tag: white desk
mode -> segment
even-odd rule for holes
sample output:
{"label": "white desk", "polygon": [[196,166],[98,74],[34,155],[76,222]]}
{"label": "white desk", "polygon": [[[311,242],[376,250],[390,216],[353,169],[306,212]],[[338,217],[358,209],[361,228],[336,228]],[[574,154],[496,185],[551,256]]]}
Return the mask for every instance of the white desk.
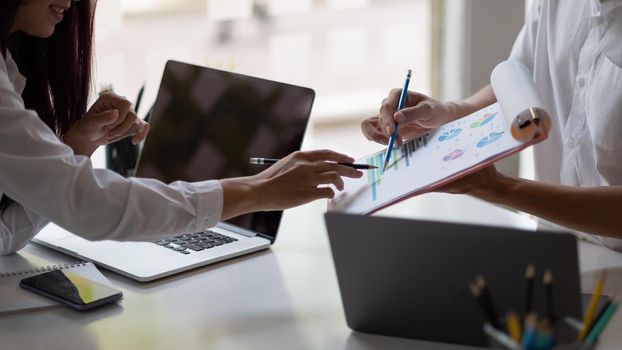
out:
{"label": "white desk", "polygon": [[[465,349],[460,347],[395,338],[352,333],[346,325],[322,216],[324,203],[316,203],[286,212],[277,242],[271,250],[196,270],[147,284],[141,284],[109,272],[103,273],[124,292],[125,298],[121,304],[83,314],[60,308],[0,316],[0,349],[8,349],[291,349]],[[524,217],[468,197],[432,194],[416,198],[386,210],[382,215],[474,222],[489,222],[527,228],[536,226]],[[581,243],[580,256],[584,280],[588,289],[593,285],[594,274],[589,272],[602,266],[610,269],[607,293],[622,287],[622,255],[585,243]],[[618,349],[622,347],[622,313],[618,313],[603,335],[599,349]],[[24,253],[39,255],[55,261],[68,261],[72,259],[31,243]]]}

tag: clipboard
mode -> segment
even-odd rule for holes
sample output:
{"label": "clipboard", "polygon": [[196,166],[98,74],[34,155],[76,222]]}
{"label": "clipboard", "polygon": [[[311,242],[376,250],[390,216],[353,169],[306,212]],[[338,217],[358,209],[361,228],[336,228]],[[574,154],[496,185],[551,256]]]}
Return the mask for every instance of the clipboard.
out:
{"label": "clipboard", "polygon": [[378,169],[368,171],[359,179],[344,178],[344,189],[328,202],[329,211],[368,215],[414,196],[429,192],[486,167],[501,159],[506,158],[546,139],[551,125],[550,118],[538,96],[529,71],[523,64],[517,61],[505,61],[496,66],[491,76],[491,84],[497,98],[498,102],[440,127],[420,137],[404,142],[403,146],[395,148],[391,156],[391,161],[386,170],[382,169],[385,149],[358,159],[356,162],[378,166]]}

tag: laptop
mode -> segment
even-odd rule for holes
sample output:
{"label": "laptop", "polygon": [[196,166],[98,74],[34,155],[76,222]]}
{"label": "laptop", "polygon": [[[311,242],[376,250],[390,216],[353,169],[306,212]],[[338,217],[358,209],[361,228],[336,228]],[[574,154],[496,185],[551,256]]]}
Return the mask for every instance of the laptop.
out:
{"label": "laptop", "polygon": [[[280,158],[300,149],[315,95],[311,89],[168,60],[151,117],[151,130],[140,153],[136,176],[159,179],[167,184],[177,180],[196,181],[254,175],[267,167],[248,164],[250,157]],[[283,211],[272,211],[240,215],[204,232],[172,232],[170,237],[152,242],[120,242],[110,241],[90,242],[53,224],[49,225],[36,236],[34,241],[73,256],[94,262],[98,265],[138,281],[149,281],[194,268],[268,248],[275,241]]]}
{"label": "laptop", "polygon": [[[581,319],[581,300],[576,238],[569,234],[534,232],[507,228],[370,216],[359,216],[332,212],[324,215],[347,323],[352,330],[360,332],[474,346],[488,346],[489,342],[483,331],[484,317],[467,286],[479,273],[485,277],[498,312],[505,313],[508,309],[523,312],[525,300],[525,273],[529,263],[536,265],[536,280],[534,292],[534,310],[545,311],[545,292],[541,282],[544,269],[550,269],[554,277],[554,309],[556,314]],[[574,340],[577,334],[567,329],[566,334]]]}

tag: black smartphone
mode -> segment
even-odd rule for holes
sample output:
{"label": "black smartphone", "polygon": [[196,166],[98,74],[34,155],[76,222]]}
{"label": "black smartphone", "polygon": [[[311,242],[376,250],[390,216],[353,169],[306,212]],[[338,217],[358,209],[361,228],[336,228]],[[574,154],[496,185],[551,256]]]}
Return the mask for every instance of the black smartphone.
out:
{"label": "black smartphone", "polygon": [[115,289],[91,280],[70,271],[58,270],[48,272],[24,279],[20,281],[20,286],[25,289],[49,298],[75,309],[82,311],[89,310],[121,299],[123,295],[121,291]]}

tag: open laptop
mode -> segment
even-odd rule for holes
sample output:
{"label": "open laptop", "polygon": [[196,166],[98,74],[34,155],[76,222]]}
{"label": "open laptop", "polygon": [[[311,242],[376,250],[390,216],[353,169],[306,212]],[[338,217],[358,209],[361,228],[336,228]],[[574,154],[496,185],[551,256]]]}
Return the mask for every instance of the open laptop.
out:
{"label": "open laptop", "polygon": [[[267,167],[248,164],[250,157],[280,158],[300,149],[314,99],[314,93],[311,89],[173,61],[166,64],[161,84],[151,117],[151,129],[140,155],[136,176],[159,179],[167,184],[177,180],[194,181],[253,175]],[[275,241],[283,211],[249,213],[229,220],[205,232],[171,232],[171,237],[153,242],[119,242],[111,241],[91,242],[72,234],[53,224],[48,225],[33,241],[91,262],[139,281],[149,281],[183,271],[267,248]]]}
{"label": "open laptop", "polygon": [[[522,313],[525,303],[525,271],[529,263],[536,265],[536,280],[534,292],[534,310],[543,313],[545,309],[545,292],[541,282],[544,269],[550,269],[553,274],[554,309],[556,314],[581,319],[581,300],[576,238],[569,234],[536,232],[496,227],[332,213],[326,213],[325,218],[347,323],[350,328],[360,332],[467,345],[486,346],[490,344],[483,331],[484,318],[467,285],[479,274],[485,277],[498,313],[505,313],[509,308]],[[576,333],[566,330],[565,334],[574,340]]]}

